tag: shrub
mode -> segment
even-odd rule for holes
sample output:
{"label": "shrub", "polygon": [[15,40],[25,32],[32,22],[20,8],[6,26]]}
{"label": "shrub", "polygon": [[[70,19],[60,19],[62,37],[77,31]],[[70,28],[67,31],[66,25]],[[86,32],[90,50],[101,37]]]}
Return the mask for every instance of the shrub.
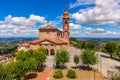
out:
{"label": "shrub", "polygon": [[63,76],[63,74],[61,70],[59,69],[55,71],[53,77],[56,78],[62,78]]}
{"label": "shrub", "polygon": [[116,73],[113,75],[113,76],[112,80],[120,80],[120,72]]}
{"label": "shrub", "polygon": [[74,70],[68,70],[67,75],[65,75],[69,78],[76,78],[76,74]]}

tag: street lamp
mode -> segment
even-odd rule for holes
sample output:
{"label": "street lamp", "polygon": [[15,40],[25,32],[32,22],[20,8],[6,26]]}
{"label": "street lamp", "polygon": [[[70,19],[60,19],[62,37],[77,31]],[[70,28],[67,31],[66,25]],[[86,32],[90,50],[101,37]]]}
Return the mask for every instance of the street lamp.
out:
{"label": "street lamp", "polygon": [[94,80],[96,80],[96,76],[95,78],[96,75],[95,72],[96,72],[96,68],[94,68]]}
{"label": "street lamp", "polygon": [[102,74],[102,58],[100,58],[100,70]]}

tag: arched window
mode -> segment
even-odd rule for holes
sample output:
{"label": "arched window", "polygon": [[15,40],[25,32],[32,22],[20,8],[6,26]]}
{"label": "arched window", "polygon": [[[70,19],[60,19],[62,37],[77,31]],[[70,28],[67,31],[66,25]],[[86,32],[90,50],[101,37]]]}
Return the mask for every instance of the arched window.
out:
{"label": "arched window", "polygon": [[68,24],[67,20],[66,22],[65,20],[65,24]]}

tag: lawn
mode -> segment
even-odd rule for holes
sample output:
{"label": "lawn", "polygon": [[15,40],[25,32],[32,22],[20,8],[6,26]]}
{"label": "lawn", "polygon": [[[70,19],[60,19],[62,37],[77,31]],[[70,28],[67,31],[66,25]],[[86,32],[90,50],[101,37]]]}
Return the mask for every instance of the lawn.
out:
{"label": "lawn", "polygon": [[[65,77],[58,79],[53,78],[53,76],[55,69],[53,70],[52,71],[48,78],[50,79],[48,80],[94,80],[94,71],[92,70],[86,70],[74,69],[72,70],[75,70],[77,75],[77,78],[73,79],[70,79],[66,77],[66,76],[68,69],[66,69],[62,70],[64,76]],[[96,71],[95,74],[95,80],[107,80],[109,79],[105,79],[100,73],[101,72]]]}

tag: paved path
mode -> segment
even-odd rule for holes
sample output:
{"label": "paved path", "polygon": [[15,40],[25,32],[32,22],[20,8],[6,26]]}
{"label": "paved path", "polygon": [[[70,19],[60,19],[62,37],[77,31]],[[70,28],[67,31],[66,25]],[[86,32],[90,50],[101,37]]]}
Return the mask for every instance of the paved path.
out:
{"label": "paved path", "polygon": [[67,68],[75,67],[76,65],[73,60],[74,59],[74,55],[80,55],[81,51],[80,50],[75,48],[76,47],[71,46],[69,50],[68,51],[70,55],[70,62],[68,63],[66,63]]}
{"label": "paved path", "polygon": [[55,63],[54,60],[54,56],[47,56],[47,58],[45,64],[47,68],[53,68],[53,64]]}
{"label": "paved path", "polygon": [[[120,61],[118,61],[114,60],[108,57],[110,56],[102,52],[96,52],[96,54],[97,54],[99,59],[99,63],[93,66],[93,68],[95,68],[99,70],[102,74],[103,75],[106,77],[107,77],[107,73],[108,69],[110,71],[117,72],[115,71],[120,71]],[[81,53],[81,51],[80,50],[75,48],[76,47],[71,47],[69,51],[68,51],[70,54],[70,62],[66,64],[68,68],[75,66],[75,63],[73,61],[74,55],[76,54],[80,55]],[[81,64],[82,63],[78,64],[81,65]]]}
{"label": "paved path", "polygon": [[[106,78],[107,76],[107,70],[113,71],[116,72],[114,71],[119,71],[120,69],[120,62],[112,59],[108,58],[110,56],[102,52],[96,52],[97,55],[98,53],[99,63],[96,65],[95,65],[91,67],[98,69]],[[70,55],[70,62],[65,64],[67,67],[68,68],[70,68],[76,66],[74,62],[73,61],[74,55],[76,54],[80,55],[81,53],[82,52],[78,49],[76,49],[76,48],[71,46],[69,50],[68,51]],[[47,68],[53,68],[53,64],[56,63],[54,61],[54,57],[52,56],[48,56],[46,62],[47,63],[45,63]],[[82,63],[78,64],[81,65],[81,64]]]}
{"label": "paved path", "polygon": [[47,80],[47,78],[52,70],[51,68],[46,68],[41,75],[38,76],[36,80]]}
{"label": "paved path", "polygon": [[110,71],[117,72],[115,71],[120,71],[120,61],[117,61],[108,57],[110,56],[102,52],[96,52],[97,55],[98,53],[99,63],[96,65],[92,67],[94,67],[100,71],[105,77],[107,77],[107,73],[108,69]]}

